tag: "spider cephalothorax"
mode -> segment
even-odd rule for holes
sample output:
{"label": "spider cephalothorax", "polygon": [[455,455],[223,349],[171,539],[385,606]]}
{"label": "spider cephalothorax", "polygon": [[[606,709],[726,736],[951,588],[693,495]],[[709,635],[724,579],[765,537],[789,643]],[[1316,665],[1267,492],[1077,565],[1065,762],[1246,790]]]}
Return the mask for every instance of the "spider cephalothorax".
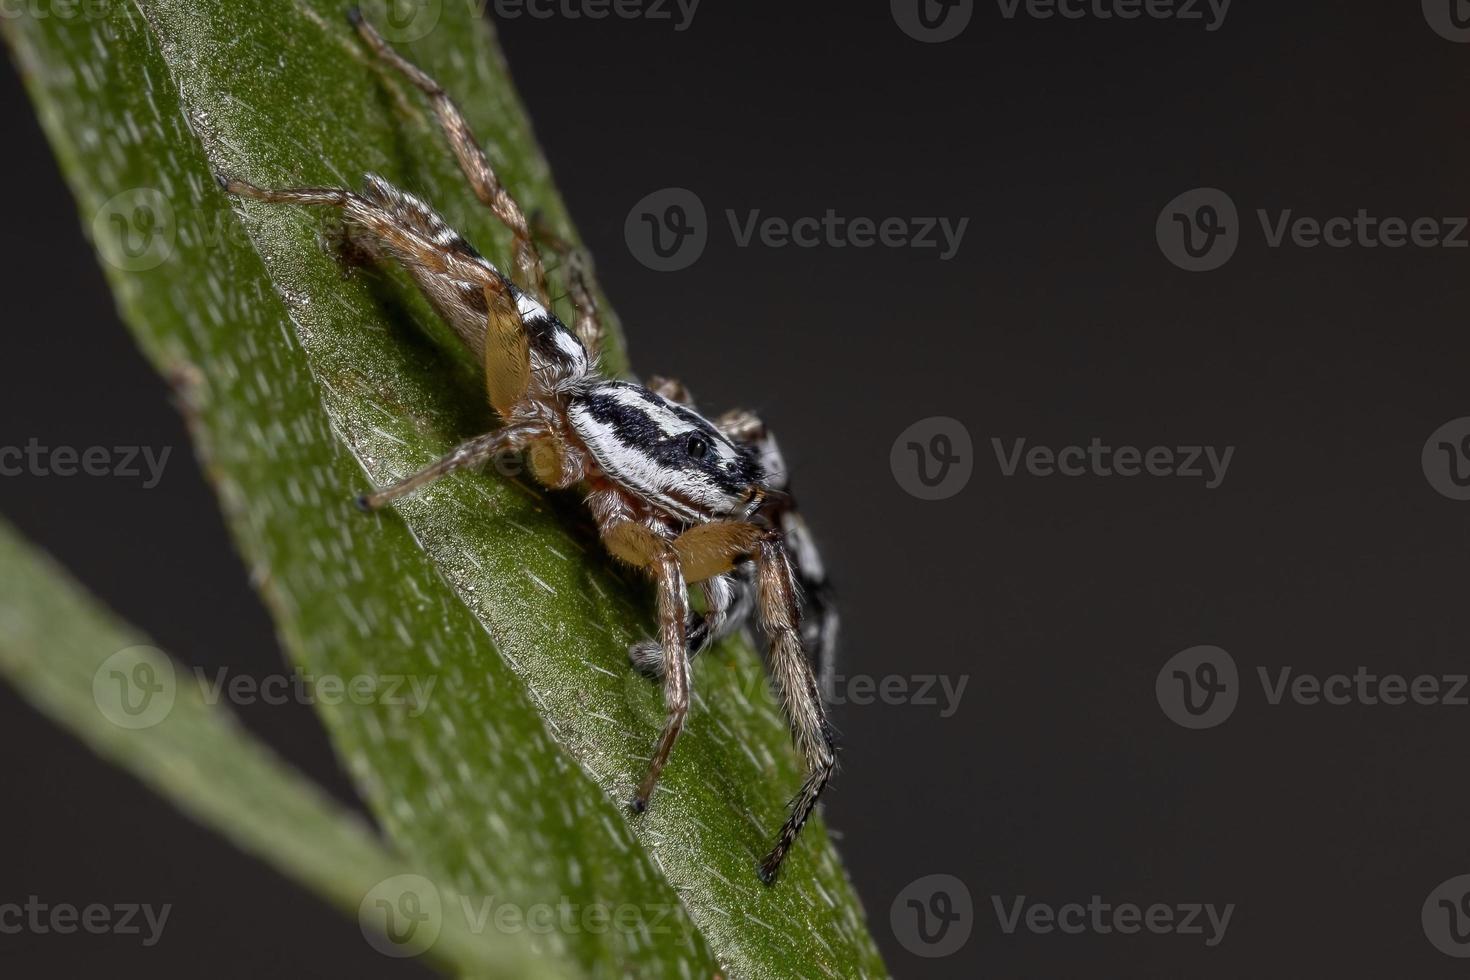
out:
{"label": "spider cephalothorax", "polygon": [[[685,722],[690,701],[689,660],[708,644],[753,619],[769,641],[768,668],[808,774],[775,843],[761,865],[761,876],[771,882],[835,767],[835,746],[817,679],[829,671],[836,626],[819,557],[786,489],[786,468],[774,440],[753,413],[736,410],[711,421],[698,413],[682,384],[657,378],[647,386],[601,377],[595,365],[602,332],[586,257],[551,235],[537,235],[562,256],[576,317],[571,328],[552,314],[543,262],[526,217],[493,172],[455,104],[432,78],[397,54],[354,10],[349,16],[368,46],[427,95],[472,190],[514,234],[516,282],[496,269],[422,201],[369,174],[360,193],[334,187],[267,190],[236,179],[220,180],[228,192],[264,202],[340,207],[352,244],[372,255],[394,259],[409,272],[436,310],[484,365],[489,400],[503,420],[501,428],[465,442],[439,461],[359,500],[363,508],[376,509],[454,470],[476,465],[505,452],[524,452],[536,479],[551,488],[580,487],[608,552],[652,576],[658,590],[658,638],[630,649],[632,663],[663,681],[669,718],[631,804],[640,813],[646,806]],[[707,606],[701,615],[690,612],[688,586],[699,585]],[[803,597],[812,612],[806,623],[799,616]]]}

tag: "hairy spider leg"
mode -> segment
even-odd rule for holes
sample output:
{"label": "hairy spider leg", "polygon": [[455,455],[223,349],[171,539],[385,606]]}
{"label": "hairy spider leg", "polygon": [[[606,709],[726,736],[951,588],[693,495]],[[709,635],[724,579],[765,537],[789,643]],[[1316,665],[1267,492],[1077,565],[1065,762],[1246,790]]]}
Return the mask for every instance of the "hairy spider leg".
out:
{"label": "hairy spider leg", "polygon": [[[462,249],[445,248],[445,227],[435,214],[414,199],[408,198],[422,209],[404,207],[394,187],[369,174],[367,195],[336,188],[264,189],[239,179],[221,178],[221,184],[228,193],[264,202],[302,206],[330,206],[340,208],[353,234],[366,237],[373,251],[386,250],[415,272],[427,273],[432,284],[465,283],[480,291],[486,311],[471,310],[461,299],[436,298],[435,306],[456,305],[462,307],[461,318],[474,317],[480,325],[489,397],[496,409],[505,416],[524,391],[529,379],[529,348],[513,287],[465,244]],[[438,461],[384,489],[360,496],[357,503],[366,510],[376,509],[458,469],[475,466],[500,453],[522,450],[542,434],[540,427],[518,424],[468,440]]]}
{"label": "hairy spider leg", "polygon": [[545,308],[551,307],[544,266],[522,209],[498,178],[457,104],[431,76],[399,54],[362,15],[358,8],[354,7],[348,11],[348,18],[365,42],[379,58],[402,74],[408,81],[429,97],[441,127],[460,166],[475,195],[511,231],[514,240],[515,262],[521,287],[534,295]]}
{"label": "hairy spider leg", "polygon": [[532,215],[532,232],[534,237],[558,257],[575,313],[573,330],[587,350],[589,357],[595,359],[600,351],[605,329],[596,299],[599,291],[593,263],[588,253],[559,235],[548,225],[543,214],[539,212]]}
{"label": "hairy spider leg", "polygon": [[805,764],[806,775],[773,846],[760,865],[760,876],[768,885],[774,881],[791,846],[812,813],[835,768],[837,748],[835,733],[827,719],[822,695],[803,648],[800,632],[800,600],[794,573],[779,532],[771,531],[761,541],[757,566],[759,624],[770,639],[767,661],[771,677],[788,719],[794,743]]}

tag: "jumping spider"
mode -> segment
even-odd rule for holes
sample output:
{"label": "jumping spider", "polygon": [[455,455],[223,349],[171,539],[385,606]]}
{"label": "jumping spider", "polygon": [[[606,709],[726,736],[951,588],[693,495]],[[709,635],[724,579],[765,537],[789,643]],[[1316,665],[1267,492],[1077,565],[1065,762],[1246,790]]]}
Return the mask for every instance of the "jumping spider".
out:
{"label": "jumping spider", "polygon": [[[355,8],[348,18],[374,53],[425,94],[474,193],[513,234],[516,282],[497,270],[423,202],[370,173],[360,193],[338,188],[264,189],[237,179],[219,178],[226,192],[264,202],[339,207],[352,243],[374,257],[401,263],[440,315],[484,365],[489,400],[503,421],[501,428],[465,442],[442,459],[394,484],[358,498],[363,509],[374,510],[456,470],[480,464],[504,452],[524,452],[535,478],[550,489],[580,488],[610,554],[651,576],[657,587],[658,639],[633,645],[628,654],[635,667],[662,680],[669,715],[631,806],[644,811],[686,720],[690,699],[690,660],[713,641],[755,620],[769,640],[767,666],[808,773],[760,870],[761,879],[770,884],[835,769],[836,749],[817,678],[829,672],[837,627],[819,557],[787,491],[787,471],[774,440],[754,413],[734,410],[712,421],[698,414],[680,383],[656,378],[647,386],[601,377],[595,364],[602,333],[590,266],[580,252],[532,227],[493,171],[456,104],[431,77],[394,51]],[[576,318],[570,330],[552,312],[537,236],[563,260]],[[702,615],[690,611],[687,587],[698,584],[707,606]],[[814,614],[802,622],[803,598]]]}

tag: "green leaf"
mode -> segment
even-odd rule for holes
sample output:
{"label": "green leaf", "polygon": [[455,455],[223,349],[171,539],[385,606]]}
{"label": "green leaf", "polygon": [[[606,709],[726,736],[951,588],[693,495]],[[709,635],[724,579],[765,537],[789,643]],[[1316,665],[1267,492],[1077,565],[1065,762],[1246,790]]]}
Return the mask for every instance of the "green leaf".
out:
{"label": "green leaf", "polygon": [[[759,884],[755,868],[801,775],[754,652],[731,642],[699,658],[690,724],[647,814],[634,818],[625,807],[663,720],[661,691],[627,667],[626,646],[651,633],[650,590],[603,555],[574,496],[544,494],[526,479],[491,472],[450,477],[386,514],[365,518],[349,506],[354,493],[413,471],[463,439],[495,426],[475,367],[400,274],[348,268],[337,258],[330,215],[230,201],[214,186],[213,171],[267,185],[352,184],[371,170],[423,196],[504,269],[509,237],[469,194],[421,99],[370,59],[332,0],[117,0],[74,17],[6,20],[4,28],[129,324],[152,361],[173,382],[228,520],[298,670],[316,676],[407,677],[432,692],[422,702],[320,705],[326,726],[370,808],[415,869],[466,896],[527,910],[544,902],[576,909],[572,926],[536,931],[475,920],[485,903],[468,902],[470,931],[525,932],[543,954],[592,975],[877,976],[885,971],[821,819],[811,822],[773,889]],[[408,20],[366,12],[458,98],[504,180],[528,210],[543,209],[556,231],[576,240],[487,29],[471,2],[426,0]],[[624,366],[616,340],[606,362]]]}
{"label": "green leaf", "polygon": [[[231,714],[206,702],[200,687],[180,682],[184,669],[93,601],[50,560],[29,548],[5,522],[0,521],[0,671],[36,706],[110,760],[129,770],[194,817],[349,911],[386,893],[379,886],[413,870],[374,838],[370,828],[240,729]],[[476,936],[461,919],[443,916],[429,953],[443,964],[465,972],[507,977],[563,977],[519,936]],[[461,897],[442,885],[428,883],[439,901],[458,902]]]}

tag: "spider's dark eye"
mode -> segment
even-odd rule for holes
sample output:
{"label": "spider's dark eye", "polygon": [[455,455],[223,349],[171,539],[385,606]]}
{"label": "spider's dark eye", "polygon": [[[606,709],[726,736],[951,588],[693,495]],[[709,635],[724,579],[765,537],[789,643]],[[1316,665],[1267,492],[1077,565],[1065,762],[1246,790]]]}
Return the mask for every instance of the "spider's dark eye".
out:
{"label": "spider's dark eye", "polygon": [[703,460],[708,454],[710,447],[705,437],[697,433],[693,433],[688,437],[686,449],[688,456],[696,461]]}

